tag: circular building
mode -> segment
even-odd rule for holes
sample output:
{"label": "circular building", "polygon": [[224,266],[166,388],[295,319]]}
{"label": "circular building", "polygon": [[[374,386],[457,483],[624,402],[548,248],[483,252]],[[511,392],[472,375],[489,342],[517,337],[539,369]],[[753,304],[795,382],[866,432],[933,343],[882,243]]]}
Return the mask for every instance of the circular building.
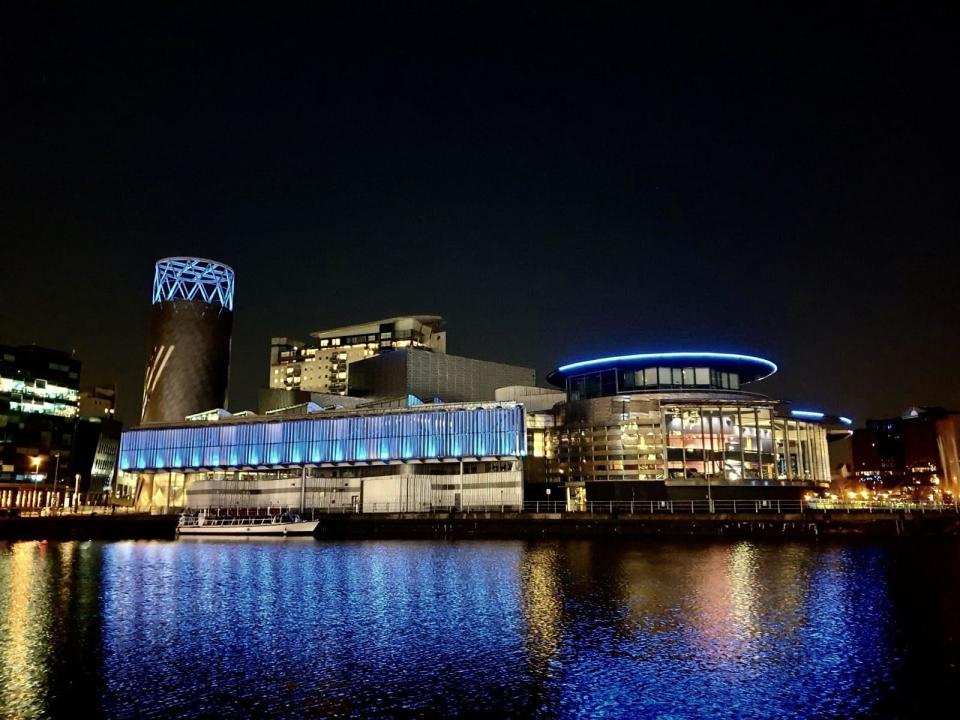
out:
{"label": "circular building", "polygon": [[226,265],[209,259],[187,257],[170,257],[158,261],[155,267],[147,349],[147,360],[142,401],[141,424],[181,422],[189,415],[226,406],[233,313],[234,271]]}
{"label": "circular building", "polygon": [[778,371],[774,362],[754,356],[714,352],[669,352],[635,354],[592,359],[561,366],[548,375],[548,382],[566,391],[566,401],[556,407],[556,423],[548,434],[548,475],[553,482],[563,485],[572,506],[588,501],[672,500],[794,498],[830,485],[830,467],[827,446],[829,432],[851,424],[849,419],[809,410],[801,410],[753,391],[753,385]]}

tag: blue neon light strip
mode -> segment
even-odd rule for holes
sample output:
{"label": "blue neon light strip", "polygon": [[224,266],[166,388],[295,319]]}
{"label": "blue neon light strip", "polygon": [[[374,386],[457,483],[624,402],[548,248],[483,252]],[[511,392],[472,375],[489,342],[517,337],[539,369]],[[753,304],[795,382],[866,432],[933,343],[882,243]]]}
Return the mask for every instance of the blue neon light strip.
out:
{"label": "blue neon light strip", "polygon": [[668,352],[664,353],[634,354],[630,355],[608,357],[577,362],[559,367],[559,372],[564,373],[589,367],[627,361],[660,361],[683,360],[687,361],[706,360],[719,360],[748,362],[762,365],[768,368],[770,372],[756,380],[763,379],[777,372],[779,366],[768,360],[753,356],[737,354],[710,352]]}
{"label": "blue neon light strip", "polygon": [[791,410],[791,415],[796,417],[810,419],[823,419],[826,413],[814,411]]}
{"label": "blue neon light strip", "polygon": [[839,416],[839,420],[844,424],[848,425],[852,425],[853,421],[849,418],[844,416]]}
{"label": "blue neon light strip", "polygon": [[522,406],[508,406],[400,413],[369,416],[319,418],[230,424],[213,422],[181,427],[132,430],[122,433],[119,466],[124,471],[285,465],[496,456],[521,456],[526,454],[526,437]]}

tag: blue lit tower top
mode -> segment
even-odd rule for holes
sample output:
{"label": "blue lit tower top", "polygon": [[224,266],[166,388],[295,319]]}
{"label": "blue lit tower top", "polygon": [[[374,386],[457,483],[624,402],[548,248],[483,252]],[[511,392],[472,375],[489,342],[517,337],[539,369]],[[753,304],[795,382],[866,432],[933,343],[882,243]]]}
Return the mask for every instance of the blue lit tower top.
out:
{"label": "blue lit tower top", "polygon": [[191,257],[170,257],[156,261],[152,299],[153,304],[177,300],[183,300],[218,305],[232,311],[235,282],[235,275],[233,269],[222,263],[207,259]]}

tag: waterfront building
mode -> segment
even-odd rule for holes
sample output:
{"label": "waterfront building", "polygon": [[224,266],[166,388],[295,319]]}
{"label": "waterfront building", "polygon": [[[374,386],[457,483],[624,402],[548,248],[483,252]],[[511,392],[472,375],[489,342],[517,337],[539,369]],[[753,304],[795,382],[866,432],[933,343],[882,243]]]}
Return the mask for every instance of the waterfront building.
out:
{"label": "waterfront building", "polygon": [[312,341],[307,343],[285,337],[273,337],[271,344],[269,387],[273,389],[289,389],[331,394],[347,394],[349,383],[349,367],[351,363],[396,349],[415,348],[441,354],[446,352],[446,333],[443,319],[438,316],[421,315],[392,317],[311,333]]}
{"label": "waterfront building", "polygon": [[915,492],[926,501],[930,495],[948,494],[956,499],[960,493],[960,459],[958,448],[960,444],[960,413],[934,407],[912,407],[898,417],[868,420],[865,427],[854,431],[851,443],[854,473],[859,482],[875,489],[900,489]]}
{"label": "waterfront building", "polygon": [[299,507],[329,511],[416,512],[440,509],[519,508],[523,500],[521,460],[527,450],[523,408],[515,403],[465,403],[328,411],[295,415],[219,417],[212,422],[185,422],[136,428],[123,433],[120,455],[119,492],[140,507],[155,509],[214,507],[236,508]]}
{"label": "waterfront building", "polygon": [[[36,346],[14,346],[0,345],[0,483],[20,485],[28,489],[44,485],[53,487],[60,478],[69,477],[79,400],[79,381],[81,362],[70,353]],[[12,488],[8,488],[0,503],[9,503]]]}
{"label": "waterfront building", "polygon": [[413,395],[426,402],[437,400],[444,402],[466,402],[495,400],[497,388],[513,385],[534,385],[535,373],[534,369],[411,348],[405,348],[379,354],[353,363],[350,370],[349,395],[360,397],[391,397]]}
{"label": "waterfront building", "polygon": [[234,271],[226,265],[212,260],[189,257],[171,257],[158,261],[155,267],[147,349],[147,359],[142,400],[141,423],[179,422],[189,415],[218,407],[226,407],[227,397],[234,294]]}
{"label": "waterfront building", "polygon": [[829,488],[830,468],[827,444],[831,438],[849,435],[850,419],[794,406],[752,391],[753,384],[778,371],[774,362],[751,356],[710,352],[675,352],[626,355],[587,360],[561,366],[548,375],[547,381],[565,391],[566,400],[555,408],[553,427],[547,430],[547,482],[563,484],[570,507],[582,507],[586,501],[608,501],[795,497]]}
{"label": "waterfront building", "polygon": [[[850,419],[772,399],[753,390],[753,385],[778,370],[772,362],[751,356],[706,352],[653,353],[604,358],[563,365],[547,377],[557,389],[537,388],[532,370],[499,365],[482,384],[468,386],[453,373],[435,371],[467,359],[407,347],[354,362],[350,384],[368,399],[273,389],[279,401],[266,415],[241,417],[214,411],[199,414],[194,421],[139,428],[123,434],[118,482],[138,506],[156,508],[299,506],[326,511],[413,512],[442,509],[519,508],[526,501],[560,501],[570,510],[586,509],[588,501],[752,499],[787,499],[828,489],[830,481],[829,441],[849,435]],[[455,394],[492,396],[492,402],[463,401]],[[485,370],[465,368],[462,377],[482,377]],[[427,372],[411,371],[410,365],[425,359]],[[344,401],[325,405],[306,398],[321,398]],[[420,400],[439,396],[452,402]]]}

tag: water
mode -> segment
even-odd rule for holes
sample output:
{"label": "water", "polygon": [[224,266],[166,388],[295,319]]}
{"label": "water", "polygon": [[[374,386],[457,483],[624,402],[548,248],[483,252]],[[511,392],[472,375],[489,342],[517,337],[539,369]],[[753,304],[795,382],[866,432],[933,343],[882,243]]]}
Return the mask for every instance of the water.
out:
{"label": "water", "polygon": [[673,543],[658,541],[319,542],[308,540],[0,544],[0,717],[74,717],[81,711],[105,717],[262,717],[475,716],[720,718],[897,717],[924,715],[951,697],[960,675],[960,541],[891,544]]}

